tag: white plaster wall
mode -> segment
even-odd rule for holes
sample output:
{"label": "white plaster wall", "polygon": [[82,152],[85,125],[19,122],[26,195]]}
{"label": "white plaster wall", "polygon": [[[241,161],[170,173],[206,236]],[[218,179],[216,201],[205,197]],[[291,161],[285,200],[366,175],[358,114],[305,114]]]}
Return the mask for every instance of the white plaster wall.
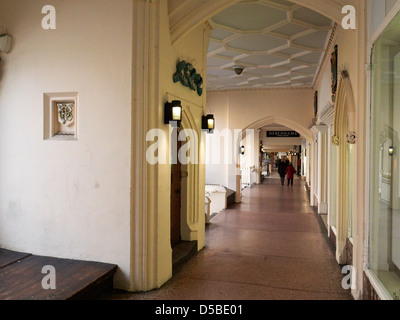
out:
{"label": "white plaster wall", "polygon": [[[0,21],[13,37],[14,42],[11,54],[2,54],[0,90],[0,247],[43,255],[48,255],[65,258],[100,261],[117,264],[120,268],[115,279],[117,287],[126,288],[128,284],[130,261],[130,168],[131,130],[130,126],[131,100],[132,4],[130,0],[87,0],[51,1],[57,12],[57,29],[44,31],[41,26],[41,9],[48,2],[25,0],[2,0],[0,4]],[[75,142],[43,141],[43,94],[53,92],[78,92],[79,140]]]}
{"label": "white plaster wall", "polygon": [[277,90],[248,90],[227,92],[229,102],[230,116],[229,121],[231,128],[235,128],[240,129],[248,126],[254,122],[273,115],[278,116],[297,123],[308,129],[312,125],[313,105],[313,91],[310,89],[295,89],[291,90],[279,89]]}
{"label": "white plaster wall", "polygon": [[210,113],[214,114],[216,120],[215,123],[216,129],[215,133],[207,136],[206,153],[208,157],[206,167],[206,184],[220,184],[224,186],[228,185],[228,169],[226,164],[234,158],[229,157],[228,150],[229,141],[224,138],[224,130],[229,130],[229,110],[226,99],[227,98],[225,94],[216,94],[212,95],[208,95],[207,104],[214,107],[208,109]]}
{"label": "white plaster wall", "polygon": [[318,92],[318,105],[319,111],[329,103],[332,103],[331,77],[330,60],[330,59],[328,59],[329,61],[322,67],[321,74],[321,80],[317,88]]}

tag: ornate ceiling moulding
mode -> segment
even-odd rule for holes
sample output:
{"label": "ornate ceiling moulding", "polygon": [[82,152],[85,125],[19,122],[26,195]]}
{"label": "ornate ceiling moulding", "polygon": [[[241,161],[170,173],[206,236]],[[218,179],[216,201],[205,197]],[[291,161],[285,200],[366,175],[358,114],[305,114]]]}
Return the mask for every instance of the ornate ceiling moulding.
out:
{"label": "ornate ceiling moulding", "polygon": [[313,86],[315,87],[316,83],[318,83],[321,75],[326,66],[325,65],[326,61],[327,63],[328,55],[330,58],[331,53],[333,50],[334,43],[336,36],[338,25],[339,24],[335,23],[331,33],[331,35],[329,39],[328,44],[326,49],[322,60],[318,71],[315,78]]}

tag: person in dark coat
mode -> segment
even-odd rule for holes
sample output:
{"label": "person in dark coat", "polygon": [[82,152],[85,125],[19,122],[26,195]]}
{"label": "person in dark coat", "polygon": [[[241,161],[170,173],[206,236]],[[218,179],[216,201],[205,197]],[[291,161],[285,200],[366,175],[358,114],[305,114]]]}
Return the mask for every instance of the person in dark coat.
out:
{"label": "person in dark coat", "polygon": [[279,168],[280,162],[281,164],[281,159],[277,159],[275,162],[275,167],[278,168]]}
{"label": "person in dark coat", "polygon": [[286,169],[285,174],[287,174],[288,182],[288,187],[291,183],[291,186],[293,186],[294,178],[294,174],[295,176],[296,171],[291,162],[288,167]]}
{"label": "person in dark coat", "polygon": [[280,175],[282,187],[284,185],[286,173],[286,169],[287,167],[285,162],[284,161],[280,161],[279,163],[278,170],[279,175]]}

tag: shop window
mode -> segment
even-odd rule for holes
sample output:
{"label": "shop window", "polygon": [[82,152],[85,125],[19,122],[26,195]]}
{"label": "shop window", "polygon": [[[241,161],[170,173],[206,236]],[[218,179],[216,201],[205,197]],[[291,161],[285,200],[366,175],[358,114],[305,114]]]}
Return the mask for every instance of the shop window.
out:
{"label": "shop window", "polygon": [[336,235],[337,219],[337,197],[338,189],[337,191],[338,185],[338,172],[337,168],[338,158],[338,149],[336,146],[332,146],[331,148],[330,171],[331,169],[330,178],[330,207],[329,212],[330,226],[331,226],[333,231]]}
{"label": "shop window", "polygon": [[354,171],[355,170],[354,163],[354,145],[349,143],[348,148],[349,148],[348,153],[348,207],[348,237],[350,240],[353,236],[353,197],[354,195],[352,191],[354,190],[354,181],[356,177],[355,178]]}
{"label": "shop window", "polygon": [[399,141],[400,125],[400,16],[397,16],[375,43],[373,48],[372,57],[373,68],[372,72],[371,109],[370,187],[370,215],[369,238],[369,268],[388,297],[399,300],[400,294],[400,162],[400,145]]}

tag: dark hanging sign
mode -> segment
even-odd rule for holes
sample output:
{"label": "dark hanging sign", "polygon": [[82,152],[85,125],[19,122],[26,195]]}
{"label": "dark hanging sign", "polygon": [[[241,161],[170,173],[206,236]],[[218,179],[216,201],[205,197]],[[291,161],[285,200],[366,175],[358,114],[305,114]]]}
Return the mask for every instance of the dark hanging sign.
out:
{"label": "dark hanging sign", "polygon": [[300,136],[300,134],[295,131],[267,131],[267,138],[299,138]]}

